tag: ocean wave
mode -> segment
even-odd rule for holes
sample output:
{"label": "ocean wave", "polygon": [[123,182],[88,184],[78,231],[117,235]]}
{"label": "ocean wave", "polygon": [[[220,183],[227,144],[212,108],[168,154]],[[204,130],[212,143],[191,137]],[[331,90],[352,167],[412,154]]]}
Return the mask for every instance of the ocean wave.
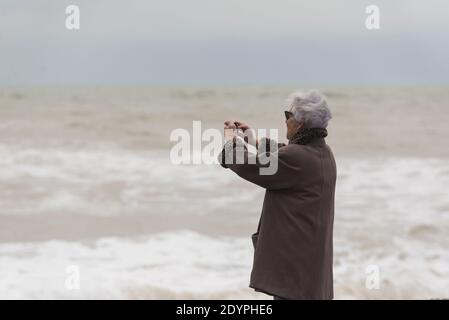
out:
{"label": "ocean wave", "polygon": [[194,202],[195,196],[204,195],[203,201],[210,202],[210,191],[213,187],[215,197],[214,204],[220,206],[242,197],[239,191],[228,187],[238,180],[235,176],[228,174],[218,165],[173,165],[169,158],[169,152],[109,150],[105,151],[97,150],[26,149],[25,149],[0,147],[0,164],[3,169],[0,173],[0,189],[4,197],[0,200],[1,212],[11,214],[32,214],[58,212],[76,212],[84,214],[116,214],[128,212],[146,212],[157,203],[172,207],[178,203]]}
{"label": "ocean wave", "polygon": [[[12,243],[0,244],[0,264],[2,268],[0,275],[0,298],[7,299],[272,299],[268,295],[257,293],[248,287],[252,261],[253,248],[249,237],[212,237],[186,230],[175,232],[156,233],[150,236],[130,238],[103,238],[91,243],[60,241],[51,241],[36,243]],[[447,298],[449,294],[449,272],[447,268],[449,257],[445,246],[438,246],[398,235],[388,245],[381,243],[356,242],[350,237],[336,239],[334,262],[335,299],[417,299]],[[366,283],[368,278],[367,271],[370,266],[378,267],[380,277],[378,288],[370,288]],[[73,281],[75,275],[76,287]]]}

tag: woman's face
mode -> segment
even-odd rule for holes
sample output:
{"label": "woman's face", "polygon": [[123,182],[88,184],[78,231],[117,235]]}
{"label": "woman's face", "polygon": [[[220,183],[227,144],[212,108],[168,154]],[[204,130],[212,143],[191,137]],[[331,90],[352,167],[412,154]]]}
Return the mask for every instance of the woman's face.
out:
{"label": "woman's face", "polygon": [[290,140],[304,125],[304,123],[302,122],[298,122],[294,117],[290,110],[290,113],[288,117],[288,119],[286,119],[287,133],[287,139]]}

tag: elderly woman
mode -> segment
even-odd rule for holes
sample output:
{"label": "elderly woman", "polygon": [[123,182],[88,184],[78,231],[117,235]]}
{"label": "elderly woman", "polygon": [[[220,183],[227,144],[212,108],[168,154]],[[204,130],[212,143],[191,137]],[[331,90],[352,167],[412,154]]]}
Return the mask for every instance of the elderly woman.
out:
{"label": "elderly woman", "polygon": [[[327,134],[326,128],[332,116],[324,97],[315,90],[304,94],[299,92],[289,95],[289,110],[285,112],[288,144],[278,144],[278,150],[269,150],[270,161],[277,161],[276,171],[271,174],[262,174],[260,170],[263,166],[260,161],[250,161],[252,154],[248,152],[247,143],[251,143],[260,148],[261,144],[274,145],[268,140],[256,142],[248,125],[237,121],[225,121],[225,135],[228,140],[219,157],[221,165],[233,171],[242,178],[266,189],[262,211],[257,231],[252,235],[254,250],[254,258],[249,287],[273,296],[275,300],[280,299],[333,299],[333,237],[334,203],[336,179],[336,165],[332,151],[325,141]],[[239,146],[243,146],[243,161],[233,161],[235,155]]]}

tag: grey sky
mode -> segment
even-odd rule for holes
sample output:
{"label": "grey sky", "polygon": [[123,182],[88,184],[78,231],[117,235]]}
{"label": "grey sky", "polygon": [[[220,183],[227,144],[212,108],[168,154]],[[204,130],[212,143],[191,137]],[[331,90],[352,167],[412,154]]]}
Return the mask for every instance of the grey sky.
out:
{"label": "grey sky", "polygon": [[[161,0],[157,1],[139,0],[75,0],[71,1],[41,0],[0,0],[0,85],[67,84],[302,84],[338,85],[377,84],[449,84],[449,64],[446,58],[449,54],[449,2],[441,0],[392,0],[372,1],[350,0],[341,1],[297,0]],[[70,4],[78,4],[81,11],[81,31],[69,31],[65,29],[65,7]],[[372,31],[365,29],[365,7],[373,3],[380,7],[381,29]]]}

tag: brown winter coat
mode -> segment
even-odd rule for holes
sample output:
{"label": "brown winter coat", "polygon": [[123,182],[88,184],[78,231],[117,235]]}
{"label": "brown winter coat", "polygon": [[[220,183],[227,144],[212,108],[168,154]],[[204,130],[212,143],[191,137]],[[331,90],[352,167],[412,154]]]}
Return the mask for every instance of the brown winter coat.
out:
{"label": "brown winter coat", "polygon": [[233,171],[242,178],[266,189],[262,211],[257,231],[251,236],[255,251],[249,287],[261,292],[290,299],[333,299],[333,232],[335,188],[337,171],[333,153],[323,138],[318,138],[305,145],[293,144],[280,146],[277,154],[278,162],[278,171],[272,175],[260,175],[260,164],[221,164]]}

